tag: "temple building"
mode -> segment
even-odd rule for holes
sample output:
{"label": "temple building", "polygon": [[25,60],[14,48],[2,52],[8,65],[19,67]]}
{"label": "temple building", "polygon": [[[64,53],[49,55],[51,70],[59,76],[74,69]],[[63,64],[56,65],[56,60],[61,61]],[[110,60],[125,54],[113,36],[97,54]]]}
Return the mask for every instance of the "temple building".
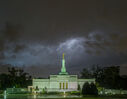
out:
{"label": "temple building", "polygon": [[38,89],[38,91],[43,92],[41,91],[45,90],[49,92],[58,91],[56,92],[65,91],[79,91],[77,90],[82,89],[84,83],[88,82],[89,83],[95,83],[95,79],[78,79],[78,76],[76,75],[69,75],[67,71],[66,72],[65,62],[64,53],[63,56],[62,61],[62,65],[61,72],[57,75],[51,75],[50,74],[49,79],[33,79],[32,84],[32,85],[35,90]]}

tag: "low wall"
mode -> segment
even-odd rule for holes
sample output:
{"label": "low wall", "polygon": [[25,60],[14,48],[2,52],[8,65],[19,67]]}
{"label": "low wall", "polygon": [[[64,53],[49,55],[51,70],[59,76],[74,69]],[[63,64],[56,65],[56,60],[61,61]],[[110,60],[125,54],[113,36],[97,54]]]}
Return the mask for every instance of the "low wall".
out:
{"label": "low wall", "polygon": [[112,95],[119,94],[127,94],[127,90],[122,90],[110,89],[104,89],[100,91],[99,92],[100,96],[101,95],[105,94],[104,95],[108,94]]}
{"label": "low wall", "polygon": [[26,88],[7,88],[6,92],[10,94],[23,93],[27,93],[28,91],[28,89]]}

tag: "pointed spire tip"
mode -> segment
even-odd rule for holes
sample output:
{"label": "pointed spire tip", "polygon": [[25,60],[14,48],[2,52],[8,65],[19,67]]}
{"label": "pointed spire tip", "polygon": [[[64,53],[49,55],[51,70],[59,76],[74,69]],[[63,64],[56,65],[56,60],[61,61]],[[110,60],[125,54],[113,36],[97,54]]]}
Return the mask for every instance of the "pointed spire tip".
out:
{"label": "pointed spire tip", "polygon": [[63,52],[63,58],[64,60],[64,55],[65,55]]}

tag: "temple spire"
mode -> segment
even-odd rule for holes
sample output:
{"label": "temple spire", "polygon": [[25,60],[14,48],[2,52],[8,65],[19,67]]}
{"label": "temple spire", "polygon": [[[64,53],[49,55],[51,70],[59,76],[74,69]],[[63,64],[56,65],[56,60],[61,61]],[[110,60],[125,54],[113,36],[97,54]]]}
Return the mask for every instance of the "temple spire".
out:
{"label": "temple spire", "polygon": [[65,61],[64,54],[63,52],[62,64],[61,72],[59,74],[63,75],[67,75],[69,73],[66,72]]}
{"label": "temple spire", "polygon": [[63,60],[64,58],[64,52],[63,54]]}

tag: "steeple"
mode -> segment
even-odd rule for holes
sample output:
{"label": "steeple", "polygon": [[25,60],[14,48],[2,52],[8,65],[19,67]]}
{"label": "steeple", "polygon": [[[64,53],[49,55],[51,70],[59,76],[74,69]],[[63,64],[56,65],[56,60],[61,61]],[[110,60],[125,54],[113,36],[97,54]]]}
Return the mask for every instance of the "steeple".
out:
{"label": "steeple", "polygon": [[63,75],[67,75],[69,73],[66,72],[65,61],[64,56],[64,52],[63,54],[62,65],[61,72],[58,74]]}
{"label": "steeple", "polygon": [[63,60],[64,58],[64,52],[63,54]]}

